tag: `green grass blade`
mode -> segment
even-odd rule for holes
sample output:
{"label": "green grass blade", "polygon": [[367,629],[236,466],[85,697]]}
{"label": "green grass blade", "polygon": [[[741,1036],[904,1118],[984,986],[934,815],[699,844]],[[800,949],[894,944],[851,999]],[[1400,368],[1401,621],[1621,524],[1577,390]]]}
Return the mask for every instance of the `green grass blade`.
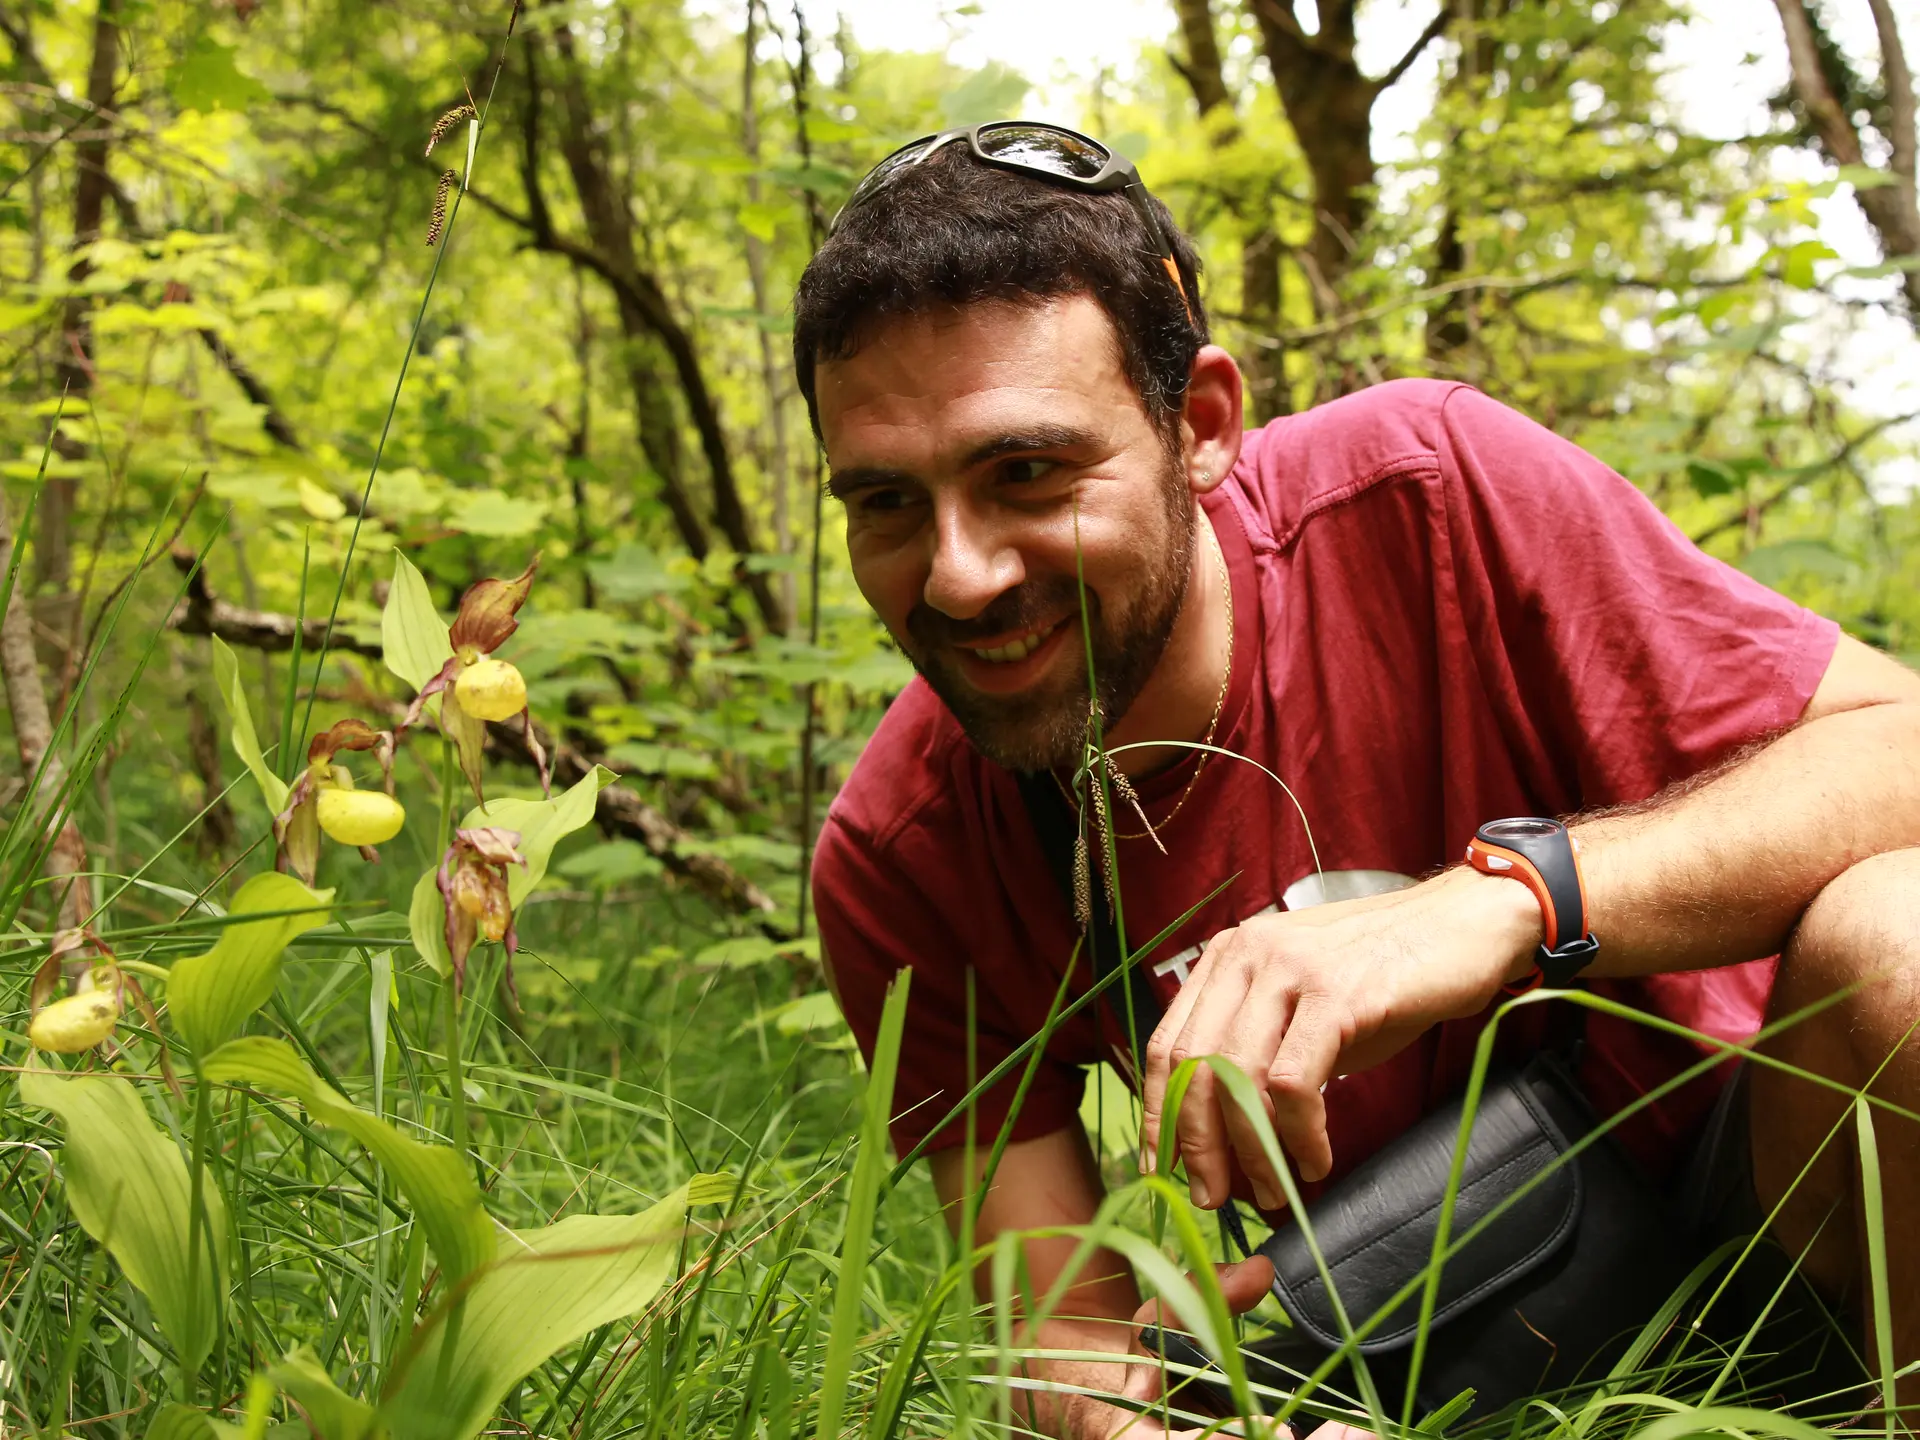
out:
{"label": "green grass blade", "polygon": [[1885,1227],[1885,1216],[1880,1164],[1873,1118],[1865,1096],[1857,1096],[1854,1105],[1861,1173],[1860,1196],[1867,1252],[1871,1307],[1877,1363],[1881,1384],[1885,1430],[1888,1440],[1893,1440],[1898,1422],[1892,1324]]}
{"label": "green grass blade", "polygon": [[862,1297],[876,1210],[886,1169],[889,1116],[912,971],[902,970],[890,988],[885,1002],[867,1086],[858,1153],[849,1184],[847,1215],[830,1329],[819,1383],[820,1401],[814,1434],[817,1440],[833,1440],[839,1433],[862,1316]]}

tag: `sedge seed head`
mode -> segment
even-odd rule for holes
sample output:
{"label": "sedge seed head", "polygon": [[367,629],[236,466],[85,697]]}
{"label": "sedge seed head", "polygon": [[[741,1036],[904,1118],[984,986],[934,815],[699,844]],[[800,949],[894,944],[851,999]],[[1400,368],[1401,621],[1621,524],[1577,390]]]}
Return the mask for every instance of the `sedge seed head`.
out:
{"label": "sedge seed head", "polygon": [[527,702],[527,690],[524,678],[514,665],[495,659],[485,659],[464,669],[457,678],[455,686],[460,706],[467,714],[484,721],[503,721],[525,710]]}
{"label": "sedge seed head", "polygon": [[112,990],[92,990],[51,1002],[33,1018],[29,1027],[29,1041],[35,1049],[73,1055],[94,1048],[113,1034],[121,1010]]}
{"label": "sedge seed head", "polygon": [[317,816],[321,830],[336,842],[353,846],[378,845],[392,839],[401,829],[405,820],[404,806],[384,792],[329,788],[318,793]]}

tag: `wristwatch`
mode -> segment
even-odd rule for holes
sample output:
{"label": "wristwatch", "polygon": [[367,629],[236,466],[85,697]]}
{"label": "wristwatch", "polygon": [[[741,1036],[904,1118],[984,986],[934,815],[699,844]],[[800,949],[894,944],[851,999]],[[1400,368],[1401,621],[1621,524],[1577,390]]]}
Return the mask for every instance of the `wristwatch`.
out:
{"label": "wristwatch", "polygon": [[1597,938],[1588,930],[1586,898],[1578,860],[1579,842],[1560,821],[1535,817],[1514,817],[1487,822],[1478,829],[1466,852],[1466,862],[1480,873],[1520,880],[1534,895],[1542,911],[1544,940],[1536,949],[1534,974],[1509,990],[1524,991],[1543,984],[1556,988],[1565,987],[1594,960],[1599,948]]}

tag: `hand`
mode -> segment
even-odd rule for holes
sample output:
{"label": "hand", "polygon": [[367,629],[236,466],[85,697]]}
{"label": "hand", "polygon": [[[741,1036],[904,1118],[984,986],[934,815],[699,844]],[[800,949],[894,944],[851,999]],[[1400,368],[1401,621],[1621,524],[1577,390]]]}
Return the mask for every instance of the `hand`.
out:
{"label": "hand", "polygon": [[[1238,1263],[1216,1266],[1216,1271],[1229,1311],[1237,1316],[1253,1309],[1271,1288],[1274,1272],[1265,1257],[1256,1255]],[[1169,1432],[1152,1415],[1105,1406],[1112,1419],[1100,1434],[1102,1440],[1207,1440],[1209,1434],[1240,1434],[1236,1428],[1215,1429],[1195,1428]],[[1132,1400],[1150,1404],[1159,1400],[1161,1392],[1161,1373],[1156,1367],[1128,1366],[1128,1378],[1123,1393]],[[1134,1315],[1131,1351],[1135,1355],[1152,1356],[1140,1343],[1141,1327],[1163,1325],[1165,1316],[1159,1299],[1144,1303]],[[1376,1440],[1372,1433],[1330,1420],[1314,1432],[1315,1440]],[[1176,1316],[1174,1325],[1183,1324]]]}
{"label": "hand", "polygon": [[[1229,1311],[1236,1316],[1252,1310],[1270,1290],[1274,1279],[1272,1265],[1265,1257],[1256,1255],[1240,1262],[1216,1266],[1216,1275]],[[1169,1432],[1154,1415],[1102,1405],[1104,1427],[1092,1432],[1104,1440],[1197,1440],[1206,1433],[1199,1428]],[[1162,1372],[1157,1366],[1128,1365],[1122,1394],[1130,1400],[1150,1404],[1160,1401]],[[1140,1306],[1132,1320],[1131,1354],[1155,1358],[1140,1342],[1141,1327],[1167,1324],[1161,1301],[1155,1299]],[[1177,1315],[1169,1322],[1179,1328],[1191,1328]]]}
{"label": "hand", "polygon": [[[1143,1171],[1154,1167],[1170,1071],[1190,1057],[1221,1055],[1253,1079],[1282,1144],[1306,1180],[1323,1179],[1333,1167],[1322,1090],[1336,1075],[1377,1065],[1439,1021],[1477,1014],[1504,982],[1523,975],[1542,933],[1538,905],[1524,885],[1461,867],[1403,891],[1252,919],[1212,939],[1148,1044],[1143,1099]],[[1195,1070],[1179,1113],[1177,1138],[1195,1205],[1211,1209],[1227,1198],[1236,1156],[1263,1210],[1282,1209],[1285,1197],[1251,1122],[1204,1064]]]}

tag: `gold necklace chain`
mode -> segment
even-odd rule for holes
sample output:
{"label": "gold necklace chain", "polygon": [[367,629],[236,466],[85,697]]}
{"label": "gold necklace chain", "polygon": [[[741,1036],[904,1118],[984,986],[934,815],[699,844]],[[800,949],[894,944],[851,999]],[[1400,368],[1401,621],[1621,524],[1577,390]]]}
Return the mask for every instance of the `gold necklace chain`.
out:
{"label": "gold necklace chain", "polygon": [[[1231,576],[1217,535],[1203,511],[1202,521],[1211,544],[1211,551],[1220,567],[1227,620],[1227,660],[1203,745],[1212,745],[1215,740],[1231,681],[1235,626]],[[1113,831],[1115,840],[1158,839],[1155,826],[1148,821],[1124,776],[1114,766],[1111,756],[1105,756],[1105,762],[1110,774],[1117,783],[1115,788],[1131,800],[1146,827],[1143,831],[1128,833]],[[1212,752],[1201,750],[1193,773],[1172,810],[1159,823],[1160,827],[1169,823],[1181,812],[1193,792]],[[1063,794],[1077,811],[1079,802],[1055,773],[1054,779]]]}

